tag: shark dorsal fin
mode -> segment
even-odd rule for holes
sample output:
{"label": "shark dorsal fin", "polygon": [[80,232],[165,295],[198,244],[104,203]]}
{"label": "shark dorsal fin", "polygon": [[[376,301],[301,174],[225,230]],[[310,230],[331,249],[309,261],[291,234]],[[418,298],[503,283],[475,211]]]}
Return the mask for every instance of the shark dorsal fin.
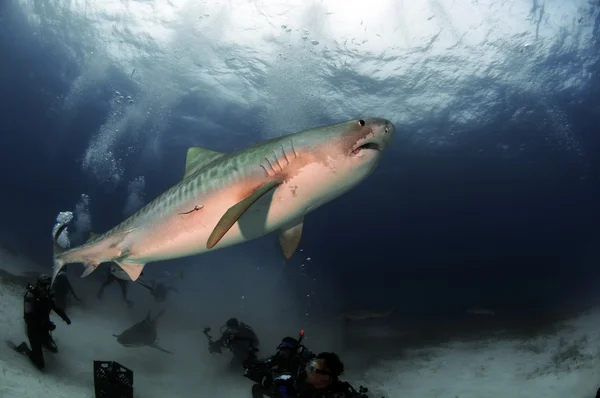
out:
{"label": "shark dorsal fin", "polygon": [[198,146],[188,148],[186,159],[184,178],[187,177],[195,171],[205,166],[215,160],[225,155],[224,153],[215,151],[202,147],[196,147]]}

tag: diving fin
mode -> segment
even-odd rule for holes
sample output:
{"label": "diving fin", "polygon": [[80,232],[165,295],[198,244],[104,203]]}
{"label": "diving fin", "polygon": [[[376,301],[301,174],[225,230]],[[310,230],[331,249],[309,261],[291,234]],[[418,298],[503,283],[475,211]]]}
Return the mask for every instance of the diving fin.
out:
{"label": "diving fin", "polygon": [[250,206],[265,194],[279,186],[283,182],[280,180],[272,180],[257,188],[247,197],[233,206],[229,208],[219,221],[212,232],[207,241],[207,248],[210,249],[215,246]]}

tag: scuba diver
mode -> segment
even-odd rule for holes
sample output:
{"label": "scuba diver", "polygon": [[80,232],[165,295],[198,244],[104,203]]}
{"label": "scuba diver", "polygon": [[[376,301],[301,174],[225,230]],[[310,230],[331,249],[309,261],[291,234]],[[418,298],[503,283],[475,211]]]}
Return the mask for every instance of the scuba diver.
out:
{"label": "scuba diver", "polygon": [[22,353],[26,354],[38,369],[42,370],[45,366],[42,349],[43,346],[53,353],[57,353],[57,347],[49,332],[55,330],[56,326],[50,319],[49,315],[52,310],[57,314],[70,326],[71,321],[62,308],[58,307],[55,303],[50,291],[51,281],[51,276],[42,273],[38,278],[37,282],[35,286],[28,285],[27,290],[24,296],[24,318],[26,325],[27,336],[32,349],[28,347],[26,342],[22,342],[15,350]]}
{"label": "scuba diver", "polygon": [[251,327],[243,322],[239,322],[236,318],[230,318],[225,325],[221,327],[221,337],[214,342],[208,333],[211,328],[205,328],[203,332],[209,338],[209,353],[222,353],[221,348],[227,348],[234,354],[230,364],[232,368],[243,366],[244,361],[256,359],[256,353],[259,349],[259,339]]}
{"label": "scuba diver", "polygon": [[[367,398],[368,388],[360,386],[358,391],[352,387],[349,383],[340,381],[338,377],[344,373],[344,365],[335,353],[323,352],[315,356],[305,355],[305,360],[298,362],[305,365],[296,370],[279,374],[264,372],[259,381],[257,377],[251,379],[260,382],[252,387],[252,398],[261,398],[265,395],[275,398]],[[254,376],[259,376],[257,372]]]}
{"label": "scuba diver", "polygon": [[344,373],[344,365],[337,354],[329,352],[323,352],[319,354],[306,365],[305,372],[305,377],[300,379],[289,391],[294,395],[285,395],[289,390],[285,387],[279,390],[283,397],[312,398],[367,398],[366,392],[368,391],[365,387],[361,386],[357,392],[348,382],[342,382],[338,377]]}
{"label": "scuba diver", "polygon": [[66,273],[67,271],[67,266],[63,266],[63,268],[59,272],[56,277],[54,284],[52,285],[51,292],[58,307],[64,309],[62,310],[67,310],[70,295],[72,295],[76,300],[80,302],[81,300],[77,295],[74,290],[70,282]]}
{"label": "scuba diver", "polygon": [[167,271],[163,271],[162,275],[162,279],[153,281],[151,290],[151,294],[154,298],[157,303],[164,302],[167,297],[169,292],[172,291],[177,292],[177,290],[174,286],[174,283],[170,273]]}
{"label": "scuba diver", "polygon": [[288,375],[295,379],[300,378],[304,370],[306,365],[316,355],[301,344],[305,332],[301,330],[299,340],[289,336],[284,338],[277,347],[276,353],[272,356],[264,360],[247,360],[244,364],[245,371],[244,376],[257,383],[252,386],[252,398],[275,397],[279,397],[279,387],[273,381],[274,378],[282,375]]}

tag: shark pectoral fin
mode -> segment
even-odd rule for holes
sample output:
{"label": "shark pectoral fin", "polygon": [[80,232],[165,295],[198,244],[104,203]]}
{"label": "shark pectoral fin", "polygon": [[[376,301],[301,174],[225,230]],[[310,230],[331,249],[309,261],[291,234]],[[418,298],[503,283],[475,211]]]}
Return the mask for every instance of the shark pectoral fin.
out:
{"label": "shark pectoral fin", "polygon": [[279,180],[272,180],[257,188],[254,192],[244,199],[228,209],[217,224],[209,237],[207,241],[207,248],[210,249],[216,245],[227,232],[238,220],[247,209],[262,196],[273,189],[280,185],[283,182]]}
{"label": "shark pectoral fin", "polygon": [[224,153],[215,151],[201,147],[190,147],[187,152],[185,169],[184,178],[187,177],[195,171],[201,168],[215,160],[225,155]]}
{"label": "shark pectoral fin", "polygon": [[149,345],[149,346],[158,350],[169,354],[173,354],[173,352],[171,352],[163,348],[156,344],[156,342]]}
{"label": "shark pectoral fin", "polygon": [[83,278],[87,276],[93,272],[94,271],[95,271],[98,266],[98,264],[86,263],[88,264],[84,264],[84,272],[82,273],[81,278]]}
{"label": "shark pectoral fin", "polygon": [[286,228],[281,230],[279,235],[279,239],[283,254],[286,260],[290,259],[298,248],[302,233],[303,225],[303,216],[302,218]]}
{"label": "shark pectoral fin", "polygon": [[142,272],[145,265],[145,264],[124,263],[117,261],[113,260],[116,264],[120,266],[128,275],[129,277],[132,281],[136,281],[139,277]]}

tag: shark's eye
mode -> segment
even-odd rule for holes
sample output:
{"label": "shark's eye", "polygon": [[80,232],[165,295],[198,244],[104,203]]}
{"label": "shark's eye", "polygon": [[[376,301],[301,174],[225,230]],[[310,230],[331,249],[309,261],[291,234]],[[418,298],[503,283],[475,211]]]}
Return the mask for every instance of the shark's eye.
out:
{"label": "shark's eye", "polygon": [[384,130],[386,134],[389,132],[389,128],[387,127],[386,126]]}
{"label": "shark's eye", "polygon": [[361,119],[359,120],[358,121],[359,125],[361,126],[365,126],[365,121]]}

